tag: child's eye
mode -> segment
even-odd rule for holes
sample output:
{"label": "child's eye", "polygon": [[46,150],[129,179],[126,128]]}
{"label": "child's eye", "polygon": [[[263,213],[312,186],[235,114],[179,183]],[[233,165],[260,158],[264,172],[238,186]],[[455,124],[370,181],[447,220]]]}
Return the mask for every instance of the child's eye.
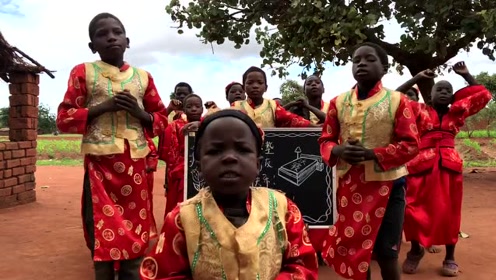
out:
{"label": "child's eye", "polygon": [[208,149],[206,152],[207,155],[214,155],[219,153],[221,151],[217,149]]}

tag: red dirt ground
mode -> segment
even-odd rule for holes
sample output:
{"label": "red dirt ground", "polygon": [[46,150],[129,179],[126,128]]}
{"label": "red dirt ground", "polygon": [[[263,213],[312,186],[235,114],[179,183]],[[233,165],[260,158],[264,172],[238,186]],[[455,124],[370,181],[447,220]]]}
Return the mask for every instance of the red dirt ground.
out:
{"label": "red dirt ground", "polygon": [[[0,278],[7,280],[27,280],[32,279],[55,280],[84,280],[93,279],[92,265],[89,252],[85,246],[80,219],[80,201],[83,172],[82,167],[59,167],[41,166],[37,172],[37,202],[15,208],[0,210],[0,242],[1,246],[0,263]],[[470,234],[470,238],[460,240],[457,250],[457,258],[461,271],[458,279],[483,280],[496,279],[496,270],[492,267],[496,262],[496,235],[493,231],[496,212],[496,169],[486,170],[465,175],[465,195],[462,231]],[[419,273],[414,276],[404,275],[401,279],[445,279],[437,275],[443,257],[443,253],[435,255],[427,254],[420,267]],[[163,188],[163,170],[159,170],[155,187],[155,214],[158,221],[163,216],[164,205]],[[321,269],[320,279],[339,279],[330,269],[325,267]],[[377,266],[373,265],[373,279],[380,279]],[[410,245],[406,244],[402,248],[402,260]]]}

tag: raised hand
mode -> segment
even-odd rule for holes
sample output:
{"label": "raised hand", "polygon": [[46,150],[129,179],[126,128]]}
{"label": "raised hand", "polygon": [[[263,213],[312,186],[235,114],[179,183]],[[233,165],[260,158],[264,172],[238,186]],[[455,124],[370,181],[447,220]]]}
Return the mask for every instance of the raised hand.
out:
{"label": "raised hand", "polygon": [[459,75],[465,75],[469,74],[469,71],[464,61],[460,61],[462,62],[458,62],[452,67],[453,71]]}

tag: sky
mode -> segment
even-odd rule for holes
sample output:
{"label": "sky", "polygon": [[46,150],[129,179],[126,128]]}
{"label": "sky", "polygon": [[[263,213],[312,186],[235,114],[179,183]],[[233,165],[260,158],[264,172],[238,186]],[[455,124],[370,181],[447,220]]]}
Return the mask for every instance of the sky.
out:
{"label": "sky", "polygon": [[[40,86],[40,103],[47,105],[55,112],[64,95],[70,70],[77,64],[98,60],[98,56],[91,53],[88,47],[88,24],[95,15],[102,12],[109,12],[119,17],[125,26],[132,47],[126,52],[125,59],[132,65],[145,69],[152,74],[161,97],[168,104],[169,96],[178,82],[188,82],[193,88],[194,92],[202,96],[204,102],[213,100],[221,107],[227,107],[228,103],[225,99],[225,86],[232,81],[241,82],[242,73],[250,66],[260,66],[262,59],[258,54],[262,47],[254,43],[237,50],[230,44],[214,45],[214,54],[211,46],[202,44],[195,35],[197,30],[188,30],[180,36],[165,9],[169,1],[151,0],[144,1],[139,5],[134,0],[89,0],[81,1],[39,0],[0,0],[0,29],[7,41],[29,55],[47,68],[55,71],[55,80],[41,73]],[[341,67],[327,66],[322,78],[325,86],[324,100],[328,100],[353,86],[354,82],[351,72],[351,63]],[[461,52],[448,63],[452,64],[463,59],[473,74],[485,71],[493,74],[496,70],[495,63],[486,58],[479,50],[475,49],[469,53]],[[400,75],[394,70],[383,78],[383,84],[390,88],[395,88],[411,78],[407,69],[405,75]],[[385,25],[387,42],[397,42],[403,32],[399,25],[392,22]],[[267,97],[280,97],[279,88],[284,80],[269,75]],[[8,107],[8,85],[0,79],[0,107]],[[453,73],[447,74],[437,79],[447,79],[458,89],[464,86],[464,81]],[[302,69],[297,66],[289,67],[289,78],[304,83],[298,75]]]}

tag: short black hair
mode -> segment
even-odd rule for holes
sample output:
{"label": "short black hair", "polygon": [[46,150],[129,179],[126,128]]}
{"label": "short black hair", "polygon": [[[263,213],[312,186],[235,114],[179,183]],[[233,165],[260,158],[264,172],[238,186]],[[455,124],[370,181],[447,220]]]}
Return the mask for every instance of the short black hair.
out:
{"label": "short black hair", "polygon": [[193,92],[192,88],[188,83],[184,82],[179,82],[174,88],[174,93],[175,93],[178,87],[187,87],[189,91],[190,94],[194,93]]}
{"label": "short black hair", "polygon": [[264,78],[265,85],[267,85],[267,79],[266,74],[261,68],[253,66],[252,66],[246,70],[243,75],[242,78],[243,85],[244,85],[247,78],[248,74],[254,72],[258,72],[262,74]]}
{"label": "short black hair", "polygon": [[120,19],[115,16],[115,15],[105,12],[103,13],[98,14],[90,21],[89,28],[89,36],[91,41],[92,41],[95,34],[98,21],[102,20],[103,19],[111,18],[117,21],[120,25],[124,33],[126,33],[126,32],[125,28]]}
{"label": "short black hair", "polygon": [[376,52],[381,62],[385,67],[389,67],[389,61],[387,52],[380,46],[374,43],[369,42],[365,42],[355,47],[355,48],[353,51],[352,56],[360,47],[364,47],[367,46],[373,48]]}
{"label": "short black hair", "polygon": [[196,97],[194,98],[199,98],[200,100],[200,104],[204,103],[203,102],[202,99],[199,95],[195,94],[189,94],[183,99],[182,103],[183,105],[183,109],[186,105],[187,100]]}
{"label": "short black hair", "polygon": [[214,120],[226,117],[230,117],[238,119],[244,122],[249,128],[256,140],[257,152],[259,156],[262,150],[263,144],[263,132],[250,117],[246,114],[239,110],[233,109],[224,109],[207,116],[201,123],[196,133],[194,144],[194,156],[195,160],[200,160],[200,141],[205,132],[207,126],[213,122]]}

